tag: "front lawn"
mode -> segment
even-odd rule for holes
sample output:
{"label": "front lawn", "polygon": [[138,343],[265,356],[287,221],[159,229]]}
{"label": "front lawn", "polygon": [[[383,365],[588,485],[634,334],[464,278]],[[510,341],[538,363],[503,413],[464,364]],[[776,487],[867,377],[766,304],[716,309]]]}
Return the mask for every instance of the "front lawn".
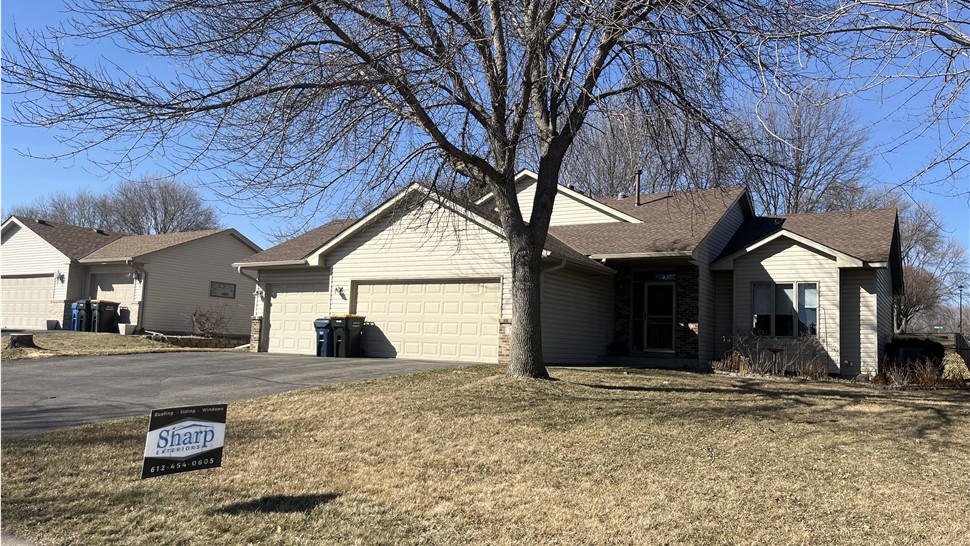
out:
{"label": "front lawn", "polygon": [[7,348],[8,335],[2,335],[0,359],[7,361],[63,356],[94,356],[164,352],[211,350],[226,350],[224,349],[208,349],[184,348],[152,339],[148,336],[140,335],[122,335],[114,333],[72,332],[60,332],[47,334],[33,334],[34,343],[40,349],[26,348]]}
{"label": "front lawn", "polygon": [[396,544],[961,544],[970,536],[970,391],[888,391],[866,386],[655,371],[593,371],[552,369],[555,381],[506,380],[497,366],[481,366],[295,392],[229,405],[224,468],[138,480],[148,416],[2,442],[2,511],[4,528],[39,544]]}

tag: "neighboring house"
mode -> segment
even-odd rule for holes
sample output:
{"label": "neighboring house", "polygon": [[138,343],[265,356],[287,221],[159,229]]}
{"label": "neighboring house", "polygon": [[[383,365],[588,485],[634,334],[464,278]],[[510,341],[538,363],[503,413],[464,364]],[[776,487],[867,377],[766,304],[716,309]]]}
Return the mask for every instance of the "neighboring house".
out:
{"label": "neighboring house", "polygon": [[[893,209],[766,218],[755,216],[749,193],[741,188],[666,193],[616,199],[593,199],[563,186],[559,188],[544,254],[541,288],[543,351],[547,363],[614,363],[690,368],[703,367],[748,335],[769,339],[783,350],[799,336],[818,339],[830,372],[851,375],[874,374],[884,343],[891,335],[891,297],[902,290],[897,218]],[[338,220],[233,264],[258,281],[253,327],[253,350],[314,354],[313,318],[353,312],[368,317],[363,337],[365,355],[503,363],[508,356],[507,329],[511,327],[511,277],[508,248],[487,196],[475,205],[461,205],[414,184],[360,220]],[[536,176],[526,170],[516,179],[523,216],[530,214]]]}
{"label": "neighboring house", "polygon": [[226,333],[245,334],[249,331],[251,316],[251,296],[256,283],[232,270],[231,264],[261,249],[232,228],[153,235],[128,235],[13,216],[2,224],[2,325],[4,329],[71,329],[71,304],[80,299],[100,299],[120,302],[120,320],[150,331],[182,333],[193,331],[193,312],[220,313],[227,320]]}

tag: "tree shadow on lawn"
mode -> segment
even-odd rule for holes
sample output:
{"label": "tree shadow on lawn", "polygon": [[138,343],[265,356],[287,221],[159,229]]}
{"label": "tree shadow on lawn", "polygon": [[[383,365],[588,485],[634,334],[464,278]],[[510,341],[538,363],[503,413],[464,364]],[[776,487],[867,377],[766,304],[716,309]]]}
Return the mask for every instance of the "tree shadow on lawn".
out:
{"label": "tree shadow on lawn", "polygon": [[330,502],[340,497],[340,494],[330,493],[310,495],[271,495],[222,507],[217,512],[230,515],[240,515],[246,513],[304,513],[312,511],[316,507]]}
{"label": "tree shadow on lawn", "polygon": [[[922,416],[917,422],[893,422],[892,426],[902,434],[918,440],[943,435],[960,421],[960,417],[967,414],[966,407],[970,407],[970,391],[960,390],[930,391],[911,390],[907,391],[890,390],[864,385],[829,386],[823,383],[784,381],[774,382],[770,379],[737,377],[732,379],[731,386],[631,385],[599,384],[577,382],[573,384],[594,389],[650,394],[712,395],[726,397],[722,402],[737,403],[715,408],[679,408],[679,417],[711,418],[744,416],[806,424],[840,423],[840,413],[859,407],[864,404],[877,405]],[[818,410],[818,415],[812,415],[813,410]]]}

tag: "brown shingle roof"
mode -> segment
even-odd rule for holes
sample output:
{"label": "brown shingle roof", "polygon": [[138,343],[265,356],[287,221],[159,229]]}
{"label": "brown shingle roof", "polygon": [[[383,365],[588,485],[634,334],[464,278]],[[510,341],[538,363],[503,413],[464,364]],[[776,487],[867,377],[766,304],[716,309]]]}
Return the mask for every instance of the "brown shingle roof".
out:
{"label": "brown shingle roof", "polygon": [[585,255],[632,254],[678,251],[691,252],[697,246],[743,192],[743,187],[641,195],[641,205],[637,207],[635,197],[618,200],[601,198],[597,201],[642,220],[642,224],[628,223],[608,223],[550,227],[550,233]]}
{"label": "brown shingle roof", "polygon": [[239,264],[252,263],[278,262],[302,260],[357,221],[353,219],[341,219],[332,221],[240,261]]}
{"label": "brown shingle roof", "polygon": [[64,224],[49,222],[41,220],[23,218],[14,216],[17,220],[66,256],[74,260],[79,260],[95,250],[124,236],[124,234],[114,233]]}
{"label": "brown shingle roof", "polygon": [[895,208],[837,212],[811,213],[755,218],[746,221],[727,245],[721,257],[727,256],[783,229],[864,261],[871,262],[885,262],[890,260],[897,215]]}
{"label": "brown shingle roof", "polygon": [[229,230],[224,228],[211,230],[191,231],[151,235],[130,235],[119,238],[84,257],[83,261],[87,262],[98,261],[107,261],[137,257]]}

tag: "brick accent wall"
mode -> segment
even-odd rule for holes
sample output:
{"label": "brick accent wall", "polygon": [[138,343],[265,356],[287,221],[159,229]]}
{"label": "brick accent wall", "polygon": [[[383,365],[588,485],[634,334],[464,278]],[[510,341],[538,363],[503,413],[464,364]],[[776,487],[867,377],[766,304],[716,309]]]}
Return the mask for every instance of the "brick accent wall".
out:
{"label": "brick accent wall", "polygon": [[499,365],[507,366],[510,360],[511,350],[511,333],[512,321],[509,319],[499,319],[498,361]]}
{"label": "brick accent wall", "polygon": [[615,356],[624,356],[629,354],[632,346],[631,332],[632,324],[632,310],[631,306],[632,300],[632,282],[633,278],[632,271],[627,269],[621,269],[614,277],[615,286],[614,291],[614,343],[610,352]]}
{"label": "brick accent wall", "polygon": [[251,320],[250,341],[250,345],[249,352],[259,352],[263,349],[260,345],[262,325],[262,321],[263,317],[259,316],[253,316]]}
{"label": "brick accent wall", "polygon": [[676,276],[675,290],[676,320],[675,343],[675,358],[694,359],[698,358],[699,305],[699,276],[696,266],[685,265],[673,267],[641,267],[633,266],[619,269],[614,278],[614,344],[611,348],[611,354],[622,356],[630,354],[632,347],[632,322],[634,272],[674,272]]}
{"label": "brick accent wall", "polygon": [[697,359],[699,354],[698,342],[699,320],[699,276],[696,266],[676,268],[677,275],[675,303],[676,328],[675,335],[675,350],[677,358],[692,359]]}

